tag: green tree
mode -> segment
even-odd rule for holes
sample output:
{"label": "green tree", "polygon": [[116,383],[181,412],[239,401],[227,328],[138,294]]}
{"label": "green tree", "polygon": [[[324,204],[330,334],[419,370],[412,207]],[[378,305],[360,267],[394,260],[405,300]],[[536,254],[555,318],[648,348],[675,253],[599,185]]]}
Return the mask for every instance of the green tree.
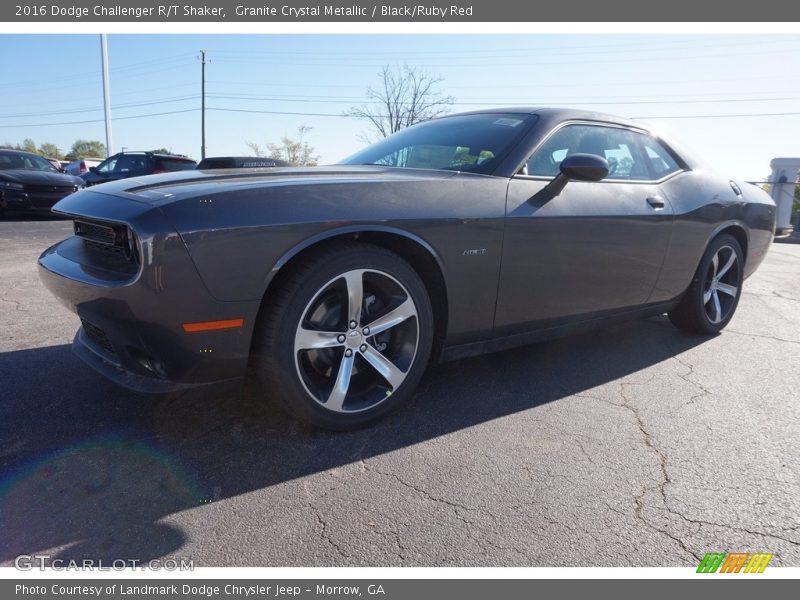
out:
{"label": "green tree", "polygon": [[47,142],[43,143],[39,146],[38,153],[46,157],[60,159],[64,157],[60,150],[56,145],[52,143]]}
{"label": "green tree", "polygon": [[301,125],[298,129],[298,135],[296,140],[285,136],[281,138],[280,143],[268,143],[265,150],[258,144],[254,142],[247,142],[248,147],[257,156],[262,157],[267,156],[287,161],[294,166],[317,166],[320,156],[315,154],[315,148],[309,145],[305,140],[306,135],[312,128],[306,125]]}
{"label": "green tree", "polygon": [[106,158],[106,147],[102,142],[95,140],[88,140],[78,139],[73,144],[66,156],[74,159],[87,157],[100,158]]}
{"label": "green tree", "polygon": [[18,144],[16,149],[28,152],[35,153],[39,153],[36,145],[34,141],[30,138],[26,138],[22,144]]}
{"label": "green tree", "polygon": [[369,102],[352,108],[344,115],[367,121],[372,125],[372,130],[362,135],[365,141],[372,141],[377,134],[378,139],[383,138],[412,125],[447,113],[454,100],[453,96],[445,96],[437,88],[444,78],[429,75],[423,71],[407,65],[393,68],[386,64],[379,73],[380,83],[376,88],[368,87],[366,93]]}
{"label": "green tree", "polygon": [[793,205],[793,212],[800,212],[800,183],[796,185],[794,194]]}
{"label": "green tree", "polygon": [[167,149],[163,147],[155,149],[154,149],[150,151],[156,154],[172,154],[172,151]]}

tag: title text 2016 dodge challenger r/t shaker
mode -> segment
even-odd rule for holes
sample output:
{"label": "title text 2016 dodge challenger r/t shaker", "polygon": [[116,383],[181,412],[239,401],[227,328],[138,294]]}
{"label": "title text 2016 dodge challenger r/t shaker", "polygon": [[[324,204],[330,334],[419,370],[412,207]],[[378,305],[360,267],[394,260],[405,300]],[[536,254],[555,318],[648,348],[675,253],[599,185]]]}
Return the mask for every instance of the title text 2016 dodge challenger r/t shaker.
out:
{"label": "title text 2016 dodge challenger r/t shaker", "polygon": [[44,284],[81,318],[73,349],[88,364],[117,383],[135,390],[161,392],[244,378],[249,364],[267,395],[297,417],[318,426],[337,429],[362,425],[387,413],[409,398],[430,360],[449,360],[512,347],[626,318],[667,314],[675,325],[690,332],[712,335],[727,325],[736,310],[744,279],[758,267],[774,237],[775,203],[758,187],[717,175],[684,151],[634,122],[599,114],[560,109],[514,108],[446,116],[402,130],[332,167],[186,171],[107,183],[67,196],[53,210],[73,218],[75,235],[43,252],[38,262]]}

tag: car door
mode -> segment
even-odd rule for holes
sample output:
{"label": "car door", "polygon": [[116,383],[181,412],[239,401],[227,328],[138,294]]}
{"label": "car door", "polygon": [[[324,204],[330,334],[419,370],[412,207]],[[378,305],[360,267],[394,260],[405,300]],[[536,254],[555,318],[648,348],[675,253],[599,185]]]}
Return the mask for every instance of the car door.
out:
{"label": "car door", "polygon": [[[642,134],[628,128],[607,124],[575,122],[559,126],[533,153],[518,175],[509,181],[505,230],[494,334],[503,336],[606,314],[647,303],[659,276],[671,235],[673,215],[669,202],[660,193],[641,140]],[[570,181],[558,196],[552,197],[544,188],[558,174],[561,161],[572,153],[588,153],[603,156],[609,162],[609,175],[598,182]]]}
{"label": "car door", "polygon": [[94,170],[91,169],[86,173],[83,176],[86,181],[91,184],[101,183],[112,179],[115,168],[120,155],[114,155],[102,161]]}

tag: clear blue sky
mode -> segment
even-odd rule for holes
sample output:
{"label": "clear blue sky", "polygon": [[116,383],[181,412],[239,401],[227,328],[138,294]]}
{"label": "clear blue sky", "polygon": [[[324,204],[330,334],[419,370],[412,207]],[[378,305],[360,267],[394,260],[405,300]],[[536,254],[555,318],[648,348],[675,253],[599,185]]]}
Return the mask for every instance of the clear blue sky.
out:
{"label": "clear blue sky", "polygon": [[[263,144],[294,133],[302,123],[313,127],[307,138],[327,164],[338,161],[364,145],[359,136],[367,124],[339,116],[351,106],[364,102],[366,87],[377,83],[381,65],[408,64],[445,78],[440,90],[456,99],[453,111],[508,105],[574,106],[637,118],[653,123],[725,173],[749,179],[766,177],[771,157],[800,154],[800,35],[783,35],[427,35],[193,35],[109,35],[114,149],[147,149],[159,147],[200,158],[200,49],[207,50],[207,106],[211,109],[231,109],[280,113],[322,113],[334,116],[213,111],[207,111],[207,155],[247,154],[247,140]],[[0,96],[0,142],[21,142],[24,138],[53,143],[66,150],[76,138],[104,140],[99,35],[11,35],[0,36],[3,81]],[[707,115],[759,115],[794,112],[790,115],[714,118]]]}

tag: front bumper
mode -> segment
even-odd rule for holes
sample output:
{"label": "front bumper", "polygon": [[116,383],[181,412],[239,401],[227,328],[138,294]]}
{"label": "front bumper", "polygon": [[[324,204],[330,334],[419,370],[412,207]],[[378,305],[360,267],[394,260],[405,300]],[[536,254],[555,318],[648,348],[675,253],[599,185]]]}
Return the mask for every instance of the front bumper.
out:
{"label": "front bumper", "polygon": [[49,214],[53,205],[71,193],[73,191],[65,192],[30,191],[5,189],[0,192],[0,208],[12,211],[19,211],[45,213]]}
{"label": "front bumper", "polygon": [[121,387],[137,392],[148,394],[162,394],[187,390],[208,385],[203,383],[182,383],[139,374],[126,370],[118,363],[109,358],[107,354],[98,349],[97,345],[90,340],[83,326],[76,333],[72,346],[72,352],[87,365],[108,379]]}
{"label": "front bumper", "polygon": [[[87,364],[119,385],[139,392],[158,393],[184,389],[243,378],[247,367],[252,329],[260,302],[224,302],[216,300],[203,284],[179,235],[167,227],[159,211],[149,208],[140,215],[126,215],[125,223],[139,235],[140,264],[131,269],[116,268],[113,262],[103,262],[86,249],[84,239],[74,236],[46,250],[39,258],[39,272],[44,285],[67,307],[80,317],[82,325],[74,340],[73,351]],[[243,327],[187,333],[182,324],[243,318]],[[108,216],[80,215],[87,218],[102,220]]]}

